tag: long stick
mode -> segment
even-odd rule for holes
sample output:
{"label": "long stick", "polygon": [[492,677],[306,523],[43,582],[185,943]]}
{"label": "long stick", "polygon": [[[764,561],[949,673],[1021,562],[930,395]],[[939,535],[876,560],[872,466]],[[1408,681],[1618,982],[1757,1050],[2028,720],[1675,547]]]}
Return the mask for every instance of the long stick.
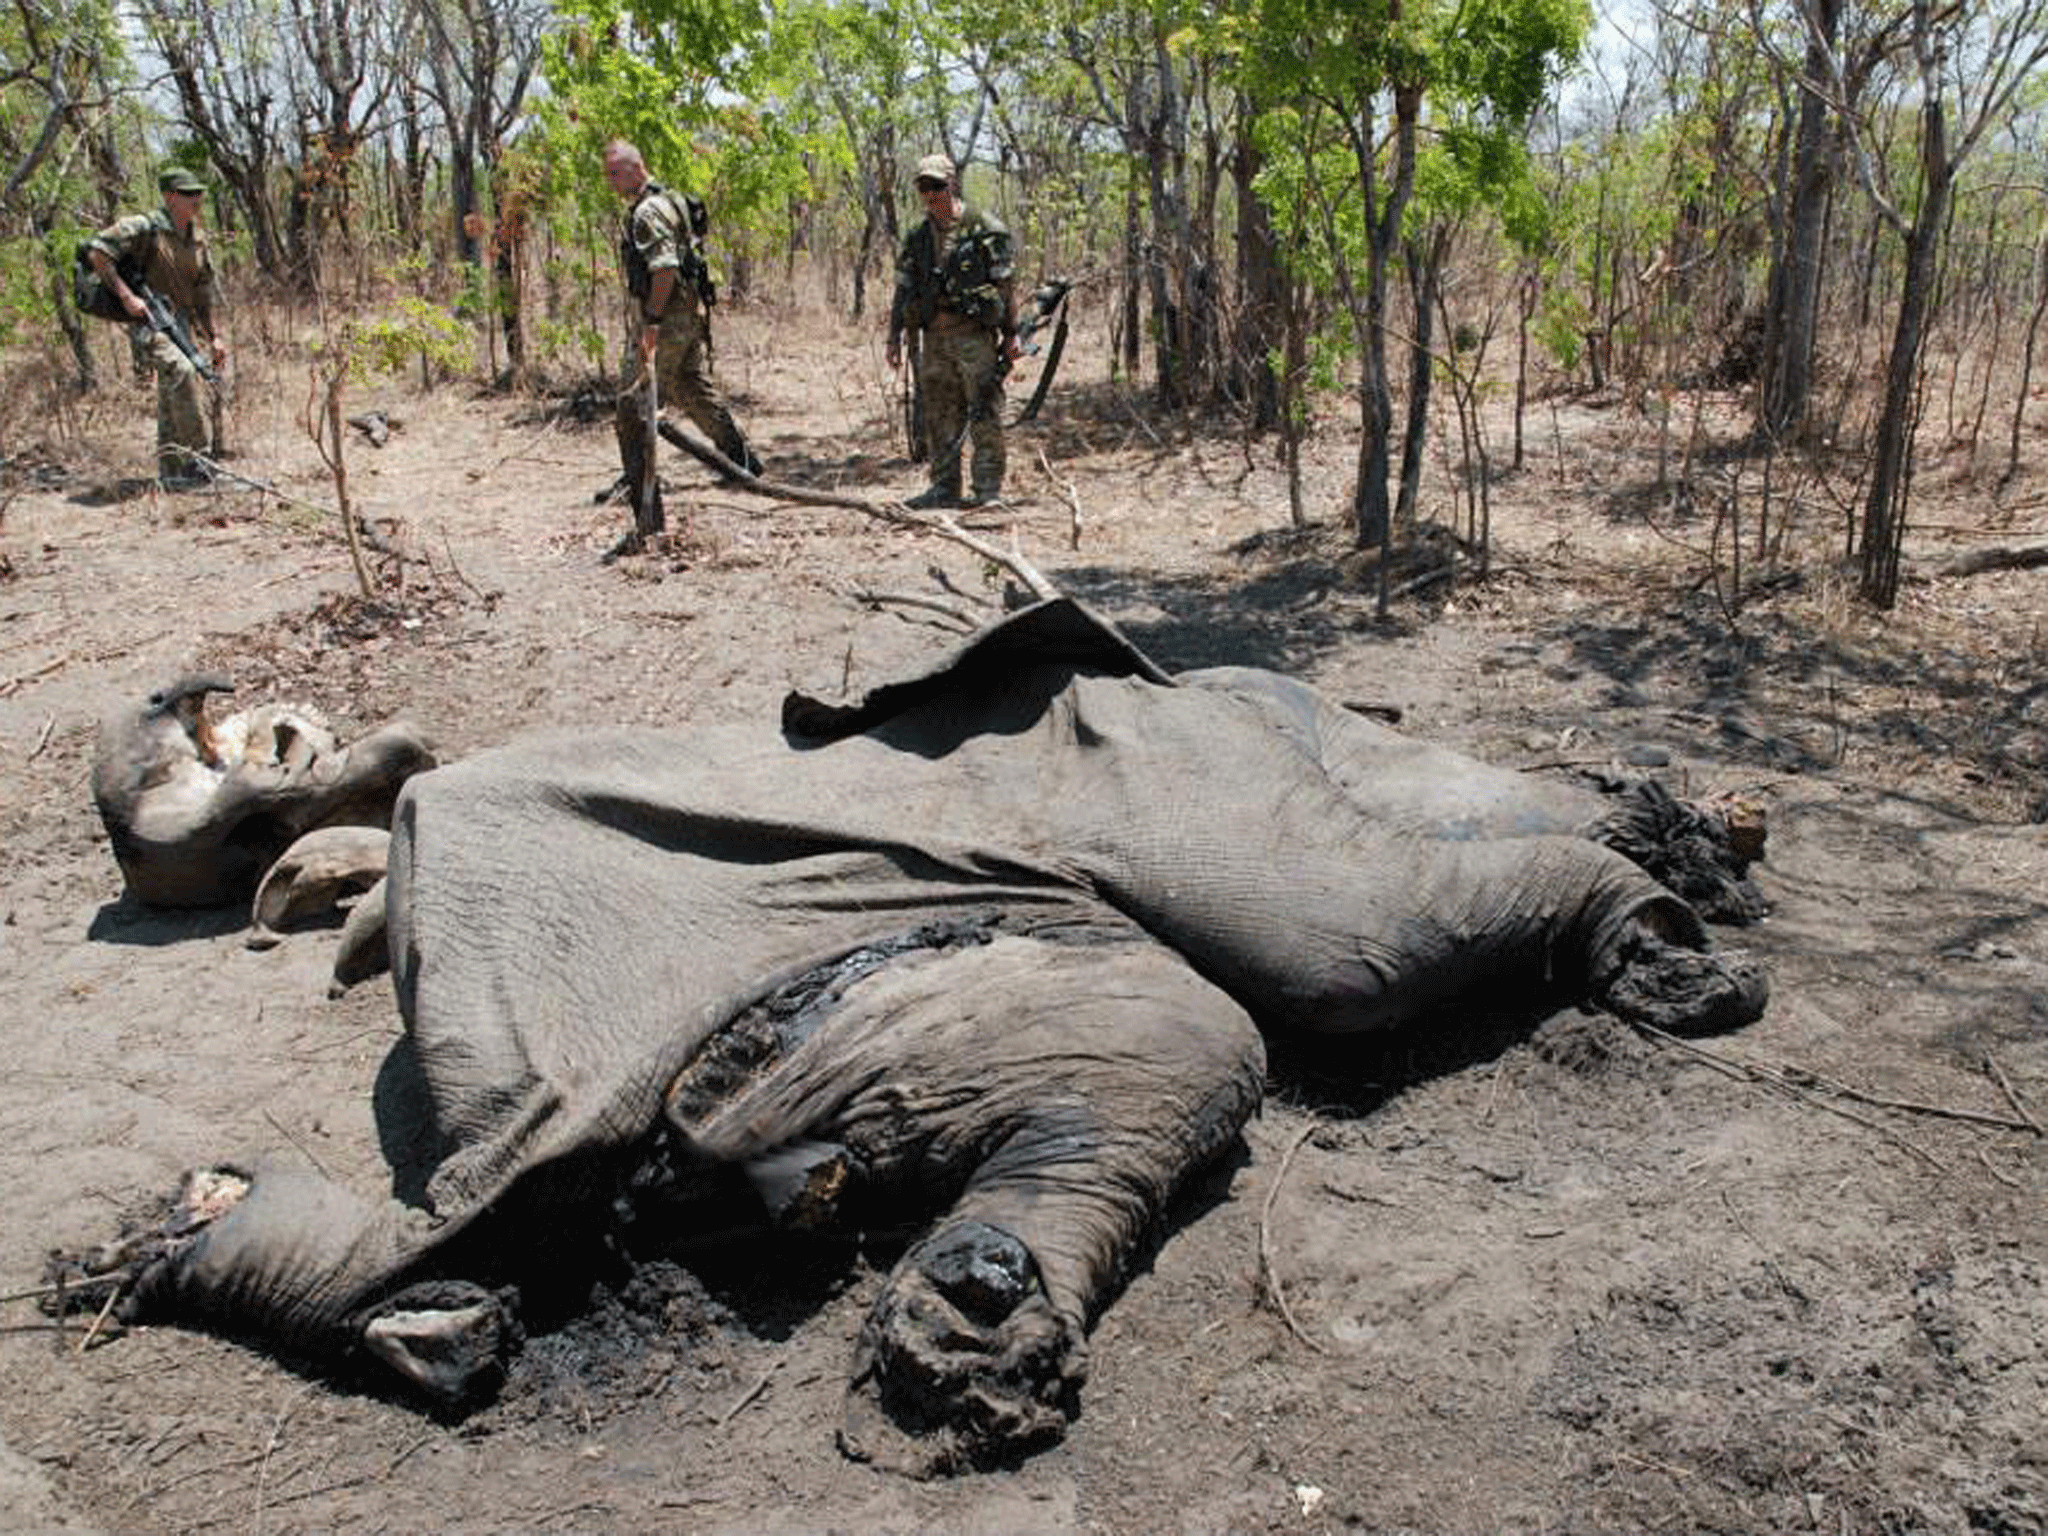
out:
{"label": "long stick", "polygon": [[658,370],[651,356],[645,359],[646,384],[645,389],[646,428],[643,449],[643,465],[636,522],[638,531],[644,538],[661,531],[661,512],[658,504],[659,486],[658,475],[659,411]]}
{"label": "long stick", "polygon": [[1284,1293],[1271,1246],[1271,1223],[1273,1210],[1279,1193],[1296,1154],[1318,1127],[1312,1123],[1303,1128],[1290,1144],[1282,1158],[1262,1207],[1259,1236],[1259,1249],[1262,1285],[1288,1329],[1305,1345],[1317,1353],[1326,1353],[1320,1340],[1305,1331],[1295,1317]]}
{"label": "long stick", "polygon": [[733,482],[737,487],[772,498],[804,505],[840,507],[858,511],[883,521],[932,533],[961,545],[1013,574],[1040,600],[1054,600],[1063,594],[1024,556],[977,537],[943,515],[922,513],[899,503],[884,503],[838,493],[823,492],[769,480],[750,473],[717,450],[668,421],[660,425],[661,436]]}

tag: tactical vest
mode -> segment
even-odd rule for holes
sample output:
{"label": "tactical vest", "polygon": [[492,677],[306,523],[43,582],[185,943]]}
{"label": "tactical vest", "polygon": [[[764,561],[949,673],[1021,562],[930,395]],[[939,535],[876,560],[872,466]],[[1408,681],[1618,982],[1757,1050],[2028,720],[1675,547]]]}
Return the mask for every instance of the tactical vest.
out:
{"label": "tactical vest", "polygon": [[[133,290],[145,282],[181,315],[196,321],[201,280],[207,269],[207,250],[204,233],[195,231],[190,243],[179,240],[167,216],[160,211],[147,215],[147,226],[128,238],[112,261],[124,283]],[[75,306],[90,316],[126,324],[131,318],[91,266],[89,254],[100,235],[81,242],[74,251],[73,292]]]}
{"label": "tactical vest", "polygon": [[707,305],[715,303],[715,293],[700,245],[708,226],[708,210],[702,201],[686,193],[678,196],[650,179],[627,213],[619,247],[630,296],[644,302],[651,287],[651,271],[634,238],[634,224],[643,204],[650,198],[659,198],[666,204],[679,240],[679,282],[697,291]]}
{"label": "tactical vest", "polygon": [[999,225],[992,225],[970,207],[962,212],[962,227],[942,265],[938,256],[939,234],[928,217],[909,236],[910,275],[918,325],[929,326],[941,310],[969,319],[994,326],[1003,318],[1003,301],[996,284],[1010,273],[1005,246],[1009,233]]}

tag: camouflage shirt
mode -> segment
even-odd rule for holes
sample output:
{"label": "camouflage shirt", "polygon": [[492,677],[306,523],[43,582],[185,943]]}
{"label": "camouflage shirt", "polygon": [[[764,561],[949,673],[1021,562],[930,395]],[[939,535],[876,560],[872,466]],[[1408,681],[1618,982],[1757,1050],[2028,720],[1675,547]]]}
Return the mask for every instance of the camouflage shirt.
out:
{"label": "camouflage shirt", "polygon": [[210,339],[213,334],[214,278],[206,236],[195,223],[184,237],[178,234],[167,212],[159,209],[151,213],[129,215],[95,234],[88,247],[103,253],[113,261],[139,271],[144,281],[168,302],[202,336]]}
{"label": "camouflage shirt", "polygon": [[636,300],[646,300],[654,272],[665,269],[678,271],[678,287],[686,294],[700,258],[694,232],[682,201],[651,178],[645,182],[627,214],[620,249],[630,295]]}
{"label": "camouflage shirt", "polygon": [[995,216],[963,202],[958,217],[941,232],[926,216],[907,235],[896,260],[896,285],[890,316],[890,338],[895,341],[906,328],[924,328],[948,315],[990,327],[1014,330],[1016,322],[1014,292],[1014,244],[1008,228]]}

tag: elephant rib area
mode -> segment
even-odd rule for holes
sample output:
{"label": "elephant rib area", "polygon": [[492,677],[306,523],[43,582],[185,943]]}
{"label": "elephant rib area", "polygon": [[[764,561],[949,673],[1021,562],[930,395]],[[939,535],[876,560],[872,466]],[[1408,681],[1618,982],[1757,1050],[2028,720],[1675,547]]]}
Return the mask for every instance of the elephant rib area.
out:
{"label": "elephant rib area", "polygon": [[1031,1250],[1053,1305],[1077,1322],[1086,1318],[1182,1177],[1228,1145],[1260,1103],[1264,1044],[1245,1012],[1173,954],[1128,925],[1109,920],[905,947],[780,1013],[772,1000],[708,1044],[678,1077],[666,1110],[690,1157],[709,1162],[742,1163],[794,1142],[828,1143],[846,1150],[846,1178],[923,1205],[958,1194],[952,1219],[978,1221],[1019,1238]]}

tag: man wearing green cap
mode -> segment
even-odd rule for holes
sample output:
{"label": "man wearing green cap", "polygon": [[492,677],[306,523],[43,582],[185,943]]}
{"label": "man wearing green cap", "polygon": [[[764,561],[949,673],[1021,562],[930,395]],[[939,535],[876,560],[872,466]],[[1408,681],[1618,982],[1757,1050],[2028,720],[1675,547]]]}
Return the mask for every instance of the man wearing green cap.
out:
{"label": "man wearing green cap", "polygon": [[[133,321],[146,321],[148,309],[124,278],[122,268],[135,273],[183,319],[195,347],[209,349],[215,371],[223,365],[227,350],[215,326],[213,272],[205,236],[196,223],[207,186],[189,170],[171,168],[157,178],[164,205],[152,213],[130,215],[101,230],[87,245],[87,259],[103,284]],[[160,331],[151,335],[147,351],[156,373],[158,472],[165,489],[194,489],[208,482],[209,473],[201,457],[209,446],[203,383],[195,366],[168,335]]]}
{"label": "man wearing green cap", "polygon": [[[992,214],[967,204],[955,194],[955,167],[944,154],[932,154],[919,161],[915,183],[927,216],[906,236],[897,260],[886,353],[891,369],[900,365],[902,336],[907,329],[922,332],[918,381],[924,404],[925,436],[932,478],[930,486],[907,502],[914,507],[981,506],[998,500],[1006,466],[999,391],[1003,373],[1020,352],[1012,238],[1004,224]],[[962,500],[960,459],[963,440],[972,438],[971,492]]]}

